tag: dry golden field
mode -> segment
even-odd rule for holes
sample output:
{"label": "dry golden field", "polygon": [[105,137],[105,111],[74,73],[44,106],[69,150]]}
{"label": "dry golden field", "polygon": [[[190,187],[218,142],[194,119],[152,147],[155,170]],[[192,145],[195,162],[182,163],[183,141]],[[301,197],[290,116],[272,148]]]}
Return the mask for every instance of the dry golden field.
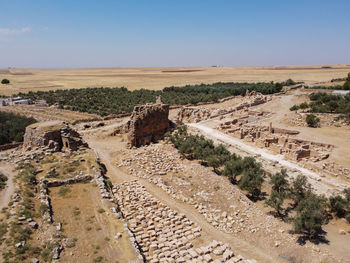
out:
{"label": "dry golden field", "polygon": [[315,84],[319,82],[327,82],[334,78],[341,78],[346,76],[350,71],[350,65],[327,65],[327,67],[321,66],[274,66],[252,67],[207,67],[185,68],[98,68],[76,69],[0,69],[0,79],[7,78],[11,81],[10,85],[0,85],[0,95],[9,95],[21,92],[78,88],[95,87],[105,86],[112,87],[119,87],[124,86],[130,89],[161,89],[167,86],[175,85],[180,86],[188,84],[194,84],[232,81],[237,82],[282,81],[291,78],[296,81],[303,81],[307,84]]}

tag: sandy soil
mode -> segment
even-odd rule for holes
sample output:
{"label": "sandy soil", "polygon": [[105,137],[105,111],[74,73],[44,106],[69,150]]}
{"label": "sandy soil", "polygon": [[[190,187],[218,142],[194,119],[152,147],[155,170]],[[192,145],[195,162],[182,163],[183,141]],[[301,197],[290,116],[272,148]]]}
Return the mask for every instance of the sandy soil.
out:
{"label": "sandy soil", "polygon": [[0,85],[0,95],[10,95],[20,92],[37,91],[78,88],[107,86],[111,87],[124,86],[132,90],[141,88],[152,89],[161,89],[167,86],[193,84],[234,81],[238,82],[281,81],[291,78],[296,81],[303,81],[307,84],[313,84],[327,82],[334,78],[344,78],[350,71],[350,66],[346,65],[335,65],[330,68],[322,68],[322,66],[288,66],[240,67],[209,67],[187,68],[114,68],[68,69],[6,69],[0,70],[0,78],[7,78],[11,80],[11,85]]}

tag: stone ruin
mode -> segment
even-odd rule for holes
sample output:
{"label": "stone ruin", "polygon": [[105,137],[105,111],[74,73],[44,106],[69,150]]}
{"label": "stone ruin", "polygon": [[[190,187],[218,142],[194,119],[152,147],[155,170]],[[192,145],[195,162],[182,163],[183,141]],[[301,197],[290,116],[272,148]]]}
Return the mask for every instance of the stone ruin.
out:
{"label": "stone ruin", "polygon": [[261,148],[267,148],[277,154],[282,154],[289,159],[297,161],[306,158],[314,162],[317,162],[328,158],[334,146],[332,145],[293,138],[291,136],[299,134],[299,131],[290,130],[272,127],[272,123],[268,126],[249,125],[248,119],[240,118],[237,118],[220,124],[219,129],[224,131],[228,134],[245,141],[254,143]]}
{"label": "stone ruin", "polygon": [[46,122],[37,124],[33,124],[27,127],[24,137],[24,141],[23,146],[25,150],[29,150],[33,147],[46,147],[54,152],[70,150],[75,151],[80,147],[88,147],[88,144],[81,138],[80,134],[71,128],[67,124],[63,122]]}
{"label": "stone ruin", "polygon": [[116,128],[110,135],[114,136],[118,134],[128,134],[128,143],[130,147],[138,147],[144,145],[150,144],[152,142],[156,142],[164,137],[164,134],[169,130],[171,126],[171,122],[168,117],[169,115],[169,105],[163,103],[160,95],[154,104],[148,103],[149,104],[135,106],[129,120],[125,123]]}
{"label": "stone ruin", "polygon": [[130,146],[136,146],[136,147],[158,141],[158,140],[163,138],[164,134],[168,131],[170,127],[168,118],[169,112],[169,105],[163,104],[147,104],[140,106],[135,106],[134,110],[131,116],[129,126],[128,139]]}
{"label": "stone ruin", "polygon": [[176,123],[191,122],[195,122],[197,123],[203,120],[212,119],[220,116],[239,111],[244,110],[249,110],[251,107],[266,103],[271,100],[271,96],[261,94],[254,91],[249,92],[248,89],[246,93],[242,102],[236,106],[223,109],[212,109],[200,107],[182,107],[179,111],[176,118]]}

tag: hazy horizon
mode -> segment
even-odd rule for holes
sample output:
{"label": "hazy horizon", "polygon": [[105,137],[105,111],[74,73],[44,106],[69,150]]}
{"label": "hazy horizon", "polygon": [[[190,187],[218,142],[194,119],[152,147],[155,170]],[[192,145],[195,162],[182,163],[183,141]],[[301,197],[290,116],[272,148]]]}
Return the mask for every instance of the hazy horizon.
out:
{"label": "hazy horizon", "polygon": [[222,0],[216,1],[182,0],[174,2],[162,1],[93,1],[34,1],[15,0],[2,3],[2,18],[0,24],[0,67],[51,69],[84,68],[178,67],[239,66],[340,65],[350,64],[350,30],[348,18],[350,2],[345,0],[331,1],[301,0],[284,2],[275,0],[264,1],[252,0],[241,2]]}

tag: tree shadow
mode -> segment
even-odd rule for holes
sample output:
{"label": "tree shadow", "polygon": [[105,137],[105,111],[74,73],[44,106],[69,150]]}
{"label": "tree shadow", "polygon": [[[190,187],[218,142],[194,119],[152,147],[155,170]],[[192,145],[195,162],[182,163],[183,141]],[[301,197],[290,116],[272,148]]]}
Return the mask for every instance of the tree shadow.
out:
{"label": "tree shadow", "polygon": [[266,200],[266,199],[268,196],[266,192],[261,192],[260,194],[256,195],[247,195],[247,196],[251,201],[255,202],[259,201],[263,201]]}
{"label": "tree shadow", "polygon": [[[317,245],[321,244],[325,244],[329,245],[330,241],[326,238],[327,231],[326,233],[324,230],[321,230],[317,235],[313,236],[311,236],[306,233],[301,234],[298,238],[296,242],[300,245],[305,245],[307,241],[309,241],[314,244]],[[289,232],[293,233],[295,232],[291,231]]]}

